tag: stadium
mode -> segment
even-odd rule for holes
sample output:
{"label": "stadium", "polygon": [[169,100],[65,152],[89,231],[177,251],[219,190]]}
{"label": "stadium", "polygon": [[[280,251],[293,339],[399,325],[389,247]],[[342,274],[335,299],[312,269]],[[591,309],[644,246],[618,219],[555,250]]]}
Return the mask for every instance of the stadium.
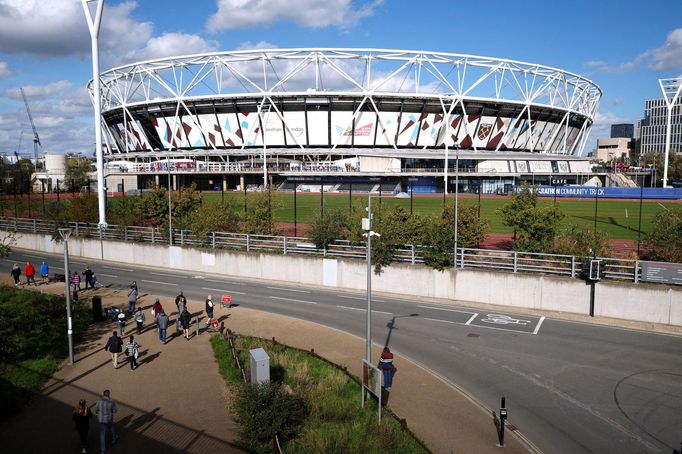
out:
{"label": "stadium", "polygon": [[143,189],[153,184],[179,186],[195,183],[199,189],[240,189],[270,186],[285,190],[313,188],[317,191],[371,190],[381,184],[384,191],[453,192],[457,172],[462,192],[475,186],[484,193],[505,192],[524,180],[536,184],[555,184],[549,180],[561,176],[561,184],[580,184],[592,177],[588,159],[582,156],[602,93],[597,85],[580,75],[541,65],[503,59],[458,54],[405,50],[312,48],[306,49],[262,49],[181,56],[134,63],[100,73],[105,155],[105,177],[121,189]]}

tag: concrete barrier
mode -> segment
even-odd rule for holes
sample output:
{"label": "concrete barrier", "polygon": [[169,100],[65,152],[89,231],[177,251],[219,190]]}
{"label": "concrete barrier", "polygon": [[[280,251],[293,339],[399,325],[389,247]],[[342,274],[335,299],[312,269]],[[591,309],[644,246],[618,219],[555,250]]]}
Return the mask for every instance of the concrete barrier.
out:
{"label": "concrete barrier", "polygon": [[[212,249],[195,249],[187,247],[170,247],[143,243],[103,241],[73,237],[70,241],[70,254],[74,256],[195,272],[203,272],[292,283],[359,290],[366,290],[366,261],[352,259],[340,260],[309,256],[272,254]],[[462,269],[435,270],[424,266],[398,263],[386,268],[381,275],[373,275],[373,290],[416,298],[436,298],[453,302],[464,301],[582,314],[589,313],[589,287],[583,280],[544,275]],[[608,281],[597,283],[595,295],[595,315],[654,323],[682,326],[682,288],[655,284]],[[16,247],[52,253],[63,253],[63,244],[52,241],[49,235],[18,233]]]}

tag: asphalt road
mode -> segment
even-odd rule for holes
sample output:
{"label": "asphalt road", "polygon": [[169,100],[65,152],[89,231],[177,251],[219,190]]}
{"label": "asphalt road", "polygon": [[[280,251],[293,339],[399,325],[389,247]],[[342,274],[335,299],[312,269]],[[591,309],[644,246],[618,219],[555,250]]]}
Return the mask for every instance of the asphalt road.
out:
{"label": "asphalt road", "polygon": [[[378,294],[373,300],[373,341],[378,344],[387,344],[397,352],[395,364],[399,366],[401,355],[411,358],[460,386],[488,408],[498,409],[501,396],[505,396],[511,422],[542,451],[549,453],[669,453],[682,442],[682,337],[558,320],[509,312],[492,313],[488,310],[410,301]],[[174,297],[181,288],[191,303],[202,305],[206,295],[211,294],[217,303],[221,294],[230,294],[237,305],[292,316],[340,329],[364,338],[366,323],[366,298],[364,294],[312,287],[291,286],[280,282],[260,281],[210,275],[200,272],[177,272],[118,263],[97,261],[90,263],[101,284],[122,289],[135,279],[142,293]],[[13,262],[33,261],[38,267],[44,257],[51,266],[51,274],[63,271],[63,256],[15,251],[5,261],[7,271]],[[82,270],[87,262],[76,258],[71,260],[71,269]]]}

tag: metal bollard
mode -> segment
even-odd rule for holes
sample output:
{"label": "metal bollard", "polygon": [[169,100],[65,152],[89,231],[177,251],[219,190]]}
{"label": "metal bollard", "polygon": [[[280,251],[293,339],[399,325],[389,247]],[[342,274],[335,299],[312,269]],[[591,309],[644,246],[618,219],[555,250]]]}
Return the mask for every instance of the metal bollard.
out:
{"label": "metal bollard", "polygon": [[493,410],[493,421],[497,429],[499,442],[498,446],[503,447],[504,445],[504,432],[505,422],[507,418],[506,400],[504,396],[501,399],[501,404],[499,412],[499,420],[497,416]]}

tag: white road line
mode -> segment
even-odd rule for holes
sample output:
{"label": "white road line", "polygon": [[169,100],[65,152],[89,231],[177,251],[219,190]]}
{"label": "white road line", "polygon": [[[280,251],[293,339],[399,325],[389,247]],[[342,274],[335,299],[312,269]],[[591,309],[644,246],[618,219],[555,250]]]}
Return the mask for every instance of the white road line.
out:
{"label": "white road line", "polygon": [[46,256],[41,256],[29,254],[21,254],[28,257],[30,257],[44,259],[45,257]]}
{"label": "white road line", "polygon": [[453,321],[437,319],[423,317],[425,318],[422,319],[426,320],[440,322],[454,324],[461,324],[461,323]]}
{"label": "white road line", "polygon": [[365,309],[350,307],[338,305],[335,307],[342,309],[358,311],[366,312],[366,310]]}
{"label": "white road line", "polygon": [[142,279],[139,281],[144,282],[159,284],[166,285],[176,286],[179,284],[164,282],[149,280],[144,280]]}
{"label": "white road line", "polygon": [[427,306],[419,305],[416,307],[422,308],[436,310],[461,313],[471,314],[475,314],[474,312],[470,311],[466,311],[451,309],[439,308]]}
{"label": "white road line", "polygon": [[149,274],[153,275],[169,277],[178,278],[186,278],[186,276],[184,276],[176,274],[168,274],[162,273],[150,272]]}
{"label": "white road line", "polygon": [[533,330],[533,334],[537,334],[541,326],[545,319],[545,316],[542,316],[538,322],[536,326],[534,332]]}
{"label": "white road line", "polygon": [[203,287],[202,289],[216,292],[227,293],[243,295],[246,295],[246,293],[232,290],[223,289],[211,288],[207,288]]}
{"label": "white road line", "polygon": [[471,318],[464,324],[466,325],[468,325],[480,314],[476,313],[474,314],[473,314]]}
{"label": "white road line", "polygon": [[489,329],[506,331],[513,332],[521,334],[525,334],[530,335],[534,334],[534,333],[527,331],[518,330],[501,328],[496,327],[492,326],[476,325],[469,325],[467,326],[473,327]]}
{"label": "white road line", "polygon": [[108,266],[102,266],[102,268],[110,269],[119,271],[132,272],[135,270],[129,269],[120,268]]}
{"label": "white road line", "polygon": [[97,274],[100,276],[104,276],[114,278],[118,278],[118,276],[117,275],[113,275],[101,273]]}
{"label": "white road line", "polygon": [[389,315],[393,315],[393,313],[381,311],[376,310],[372,310],[372,313],[376,313]]}
{"label": "white road line", "polygon": [[281,297],[269,296],[269,298],[274,299],[290,301],[294,302],[298,302],[308,304],[316,305],[319,303],[315,302],[302,300],[287,298]]}
{"label": "white road line", "polygon": [[300,290],[287,288],[275,287],[271,287],[269,286],[265,288],[276,290],[288,291],[292,292],[305,293],[311,293],[310,291],[304,290]]}
{"label": "white road line", "polygon": [[204,280],[204,281],[209,282],[219,283],[223,284],[236,285],[242,286],[247,284],[235,282],[223,280],[205,279]]}
{"label": "white road line", "polygon": [[[342,295],[337,294],[338,297],[343,298],[357,300],[365,301],[368,299],[365,297],[357,297]],[[372,301],[381,302],[385,302],[385,300],[378,299],[374,298],[372,298]]]}

